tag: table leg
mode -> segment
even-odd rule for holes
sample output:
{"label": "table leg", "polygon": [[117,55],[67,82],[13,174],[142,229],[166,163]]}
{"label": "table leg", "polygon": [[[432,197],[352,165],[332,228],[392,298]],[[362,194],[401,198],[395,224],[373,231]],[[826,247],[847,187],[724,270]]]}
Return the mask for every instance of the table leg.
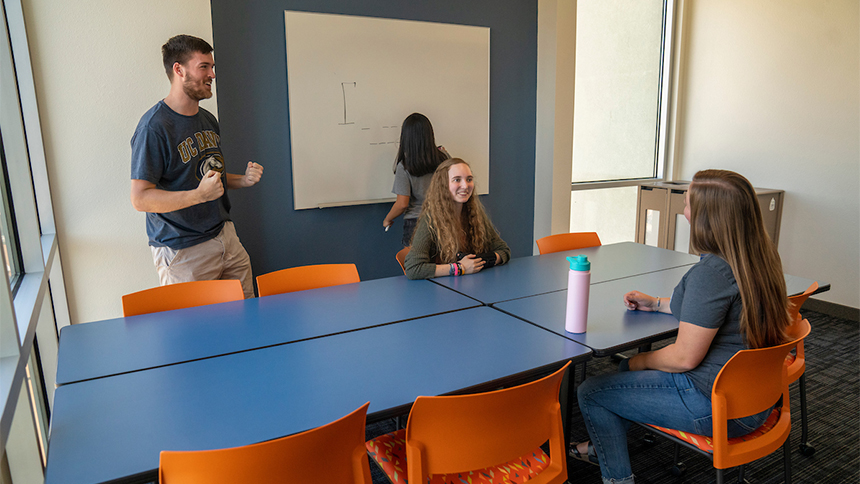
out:
{"label": "table leg", "polygon": [[566,453],[569,448],[570,444],[571,405],[575,398],[575,383],[576,379],[575,372],[577,365],[573,364],[566,372],[561,384],[559,397],[559,401],[561,408],[564,439],[564,447]]}
{"label": "table leg", "polygon": [[[565,453],[567,453],[571,443],[571,430],[573,410],[573,406],[577,400],[576,393],[578,385],[585,379],[586,373],[586,361],[581,363],[572,365],[562,381],[559,398],[562,410],[563,428],[564,435]],[[577,367],[581,367],[580,373],[582,378],[577,378]],[[572,482],[572,475],[568,478]],[[563,458],[567,458],[566,454]]]}

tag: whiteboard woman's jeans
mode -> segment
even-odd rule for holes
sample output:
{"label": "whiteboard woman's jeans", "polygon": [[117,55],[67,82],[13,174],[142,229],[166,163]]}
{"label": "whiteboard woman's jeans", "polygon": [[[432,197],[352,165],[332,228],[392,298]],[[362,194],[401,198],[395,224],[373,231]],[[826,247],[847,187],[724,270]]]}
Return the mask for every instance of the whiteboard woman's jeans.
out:
{"label": "whiteboard woman's jeans", "polygon": [[[625,371],[627,362],[623,361],[619,373],[602,375],[587,378],[578,388],[578,401],[587,430],[598,457],[604,484],[633,484],[634,480],[627,447],[627,432],[631,421],[656,425],[707,436],[712,436],[711,407],[710,399],[697,389],[684,373],[668,373],[653,370],[639,371]],[[729,421],[728,426],[728,436],[732,438],[750,433],[764,422],[771,410],[770,409],[757,415]]]}
{"label": "whiteboard woman's jeans", "polygon": [[161,285],[203,280],[237,279],[241,282],[245,298],[254,298],[253,280],[249,256],[239,240],[232,221],[227,221],[217,236],[194,246],[176,250],[168,247],[151,247],[153,258],[159,277]]}

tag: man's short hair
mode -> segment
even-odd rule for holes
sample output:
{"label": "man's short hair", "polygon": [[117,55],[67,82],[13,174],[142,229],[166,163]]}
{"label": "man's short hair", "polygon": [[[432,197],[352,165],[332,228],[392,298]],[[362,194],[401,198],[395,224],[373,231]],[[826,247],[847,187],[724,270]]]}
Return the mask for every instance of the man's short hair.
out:
{"label": "man's short hair", "polygon": [[173,77],[173,65],[177,63],[184,64],[196,53],[208,54],[214,50],[209,43],[202,39],[193,36],[181,34],[170,38],[162,47],[163,62],[167,76],[171,81]]}

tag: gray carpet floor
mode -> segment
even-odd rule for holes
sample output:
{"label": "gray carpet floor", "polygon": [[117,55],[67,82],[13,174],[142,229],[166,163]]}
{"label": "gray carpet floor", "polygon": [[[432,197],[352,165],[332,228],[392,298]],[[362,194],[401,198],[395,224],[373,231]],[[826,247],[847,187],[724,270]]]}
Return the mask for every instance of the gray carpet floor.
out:
{"label": "gray carpet floor", "polygon": [[[860,323],[809,311],[802,311],[803,316],[811,322],[812,331],[805,344],[807,359],[806,376],[810,442],[815,449],[815,454],[809,457],[801,455],[798,449],[800,438],[800,418],[799,395],[796,383],[791,386],[792,426],[792,483],[860,483],[860,377]],[[642,438],[644,431],[634,427],[629,434],[629,447],[632,465],[638,483],[659,484],[707,483],[715,481],[715,473],[708,459],[685,449],[681,451],[681,460],[686,464],[686,472],[681,478],[670,475],[673,445],[662,439],[654,445],[647,445]],[[745,477],[750,484],[783,483],[782,454],[780,450],[747,466]],[[601,484],[599,468],[579,461],[569,460],[570,475],[575,477],[570,483]],[[615,371],[615,365],[608,357],[589,361],[586,375],[594,375]],[[571,441],[588,440],[577,406],[572,416]],[[392,420],[368,425],[367,433],[370,438],[395,429]],[[374,484],[387,483],[386,477],[371,463]],[[727,482],[737,482],[737,470],[727,472]]]}

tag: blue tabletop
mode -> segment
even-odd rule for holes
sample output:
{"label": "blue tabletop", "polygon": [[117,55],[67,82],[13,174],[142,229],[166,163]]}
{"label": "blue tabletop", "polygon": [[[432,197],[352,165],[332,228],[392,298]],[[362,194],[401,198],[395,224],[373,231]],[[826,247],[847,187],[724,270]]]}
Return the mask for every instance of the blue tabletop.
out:
{"label": "blue tabletop", "polygon": [[432,281],[487,304],[560,290],[567,290],[569,265],[565,257],[580,254],[587,255],[591,263],[591,283],[597,283],[676,267],[689,266],[699,261],[699,257],[688,254],[630,242],[626,242],[557,253],[512,259],[506,264],[488,269],[475,274],[456,277],[438,277]]}
{"label": "blue tabletop", "polygon": [[160,450],[209,449],[243,445],[291,434],[334,421],[370,400],[370,414],[410,404],[418,395],[438,395],[544,370],[570,359],[582,361],[591,357],[588,348],[490,308],[481,307],[289,344],[60,386],[55,392],[46,482],[67,484],[99,482],[156,470]]}
{"label": "blue tabletop", "polygon": [[[786,284],[786,291],[789,296],[801,294],[815,281],[806,278],[785,274],[784,277]],[[822,281],[818,281],[819,285],[818,289],[812,293],[817,294],[828,291],[830,288],[830,284]]]}
{"label": "blue tabletop", "polygon": [[218,304],[67,326],[61,330],[59,342],[57,384],[62,384],[183,362],[285,343],[478,306],[478,302],[425,281],[410,281],[403,276]]}
{"label": "blue tabletop", "polygon": [[632,290],[638,290],[650,295],[668,297],[689,267],[669,269],[590,285],[587,333],[576,334],[566,332],[564,327],[567,298],[567,290],[497,303],[493,307],[516,316],[592,348],[596,356],[604,356],[672,336],[677,331],[678,322],[671,314],[627,310],[623,303],[623,295]]}
{"label": "blue tabletop", "polygon": [[[623,302],[623,295],[632,290],[637,290],[653,296],[671,297],[675,286],[690,267],[685,266],[598,283],[590,285],[587,332],[579,334],[566,332],[564,326],[567,297],[567,291],[563,290],[530,297],[495,303],[493,307],[542,327],[587,346],[593,350],[595,356],[606,356],[674,336],[678,327],[678,320],[670,314],[627,310]],[[786,282],[788,295],[802,293],[814,281],[804,278],[786,275]],[[829,289],[829,284],[825,284],[825,290]]]}

